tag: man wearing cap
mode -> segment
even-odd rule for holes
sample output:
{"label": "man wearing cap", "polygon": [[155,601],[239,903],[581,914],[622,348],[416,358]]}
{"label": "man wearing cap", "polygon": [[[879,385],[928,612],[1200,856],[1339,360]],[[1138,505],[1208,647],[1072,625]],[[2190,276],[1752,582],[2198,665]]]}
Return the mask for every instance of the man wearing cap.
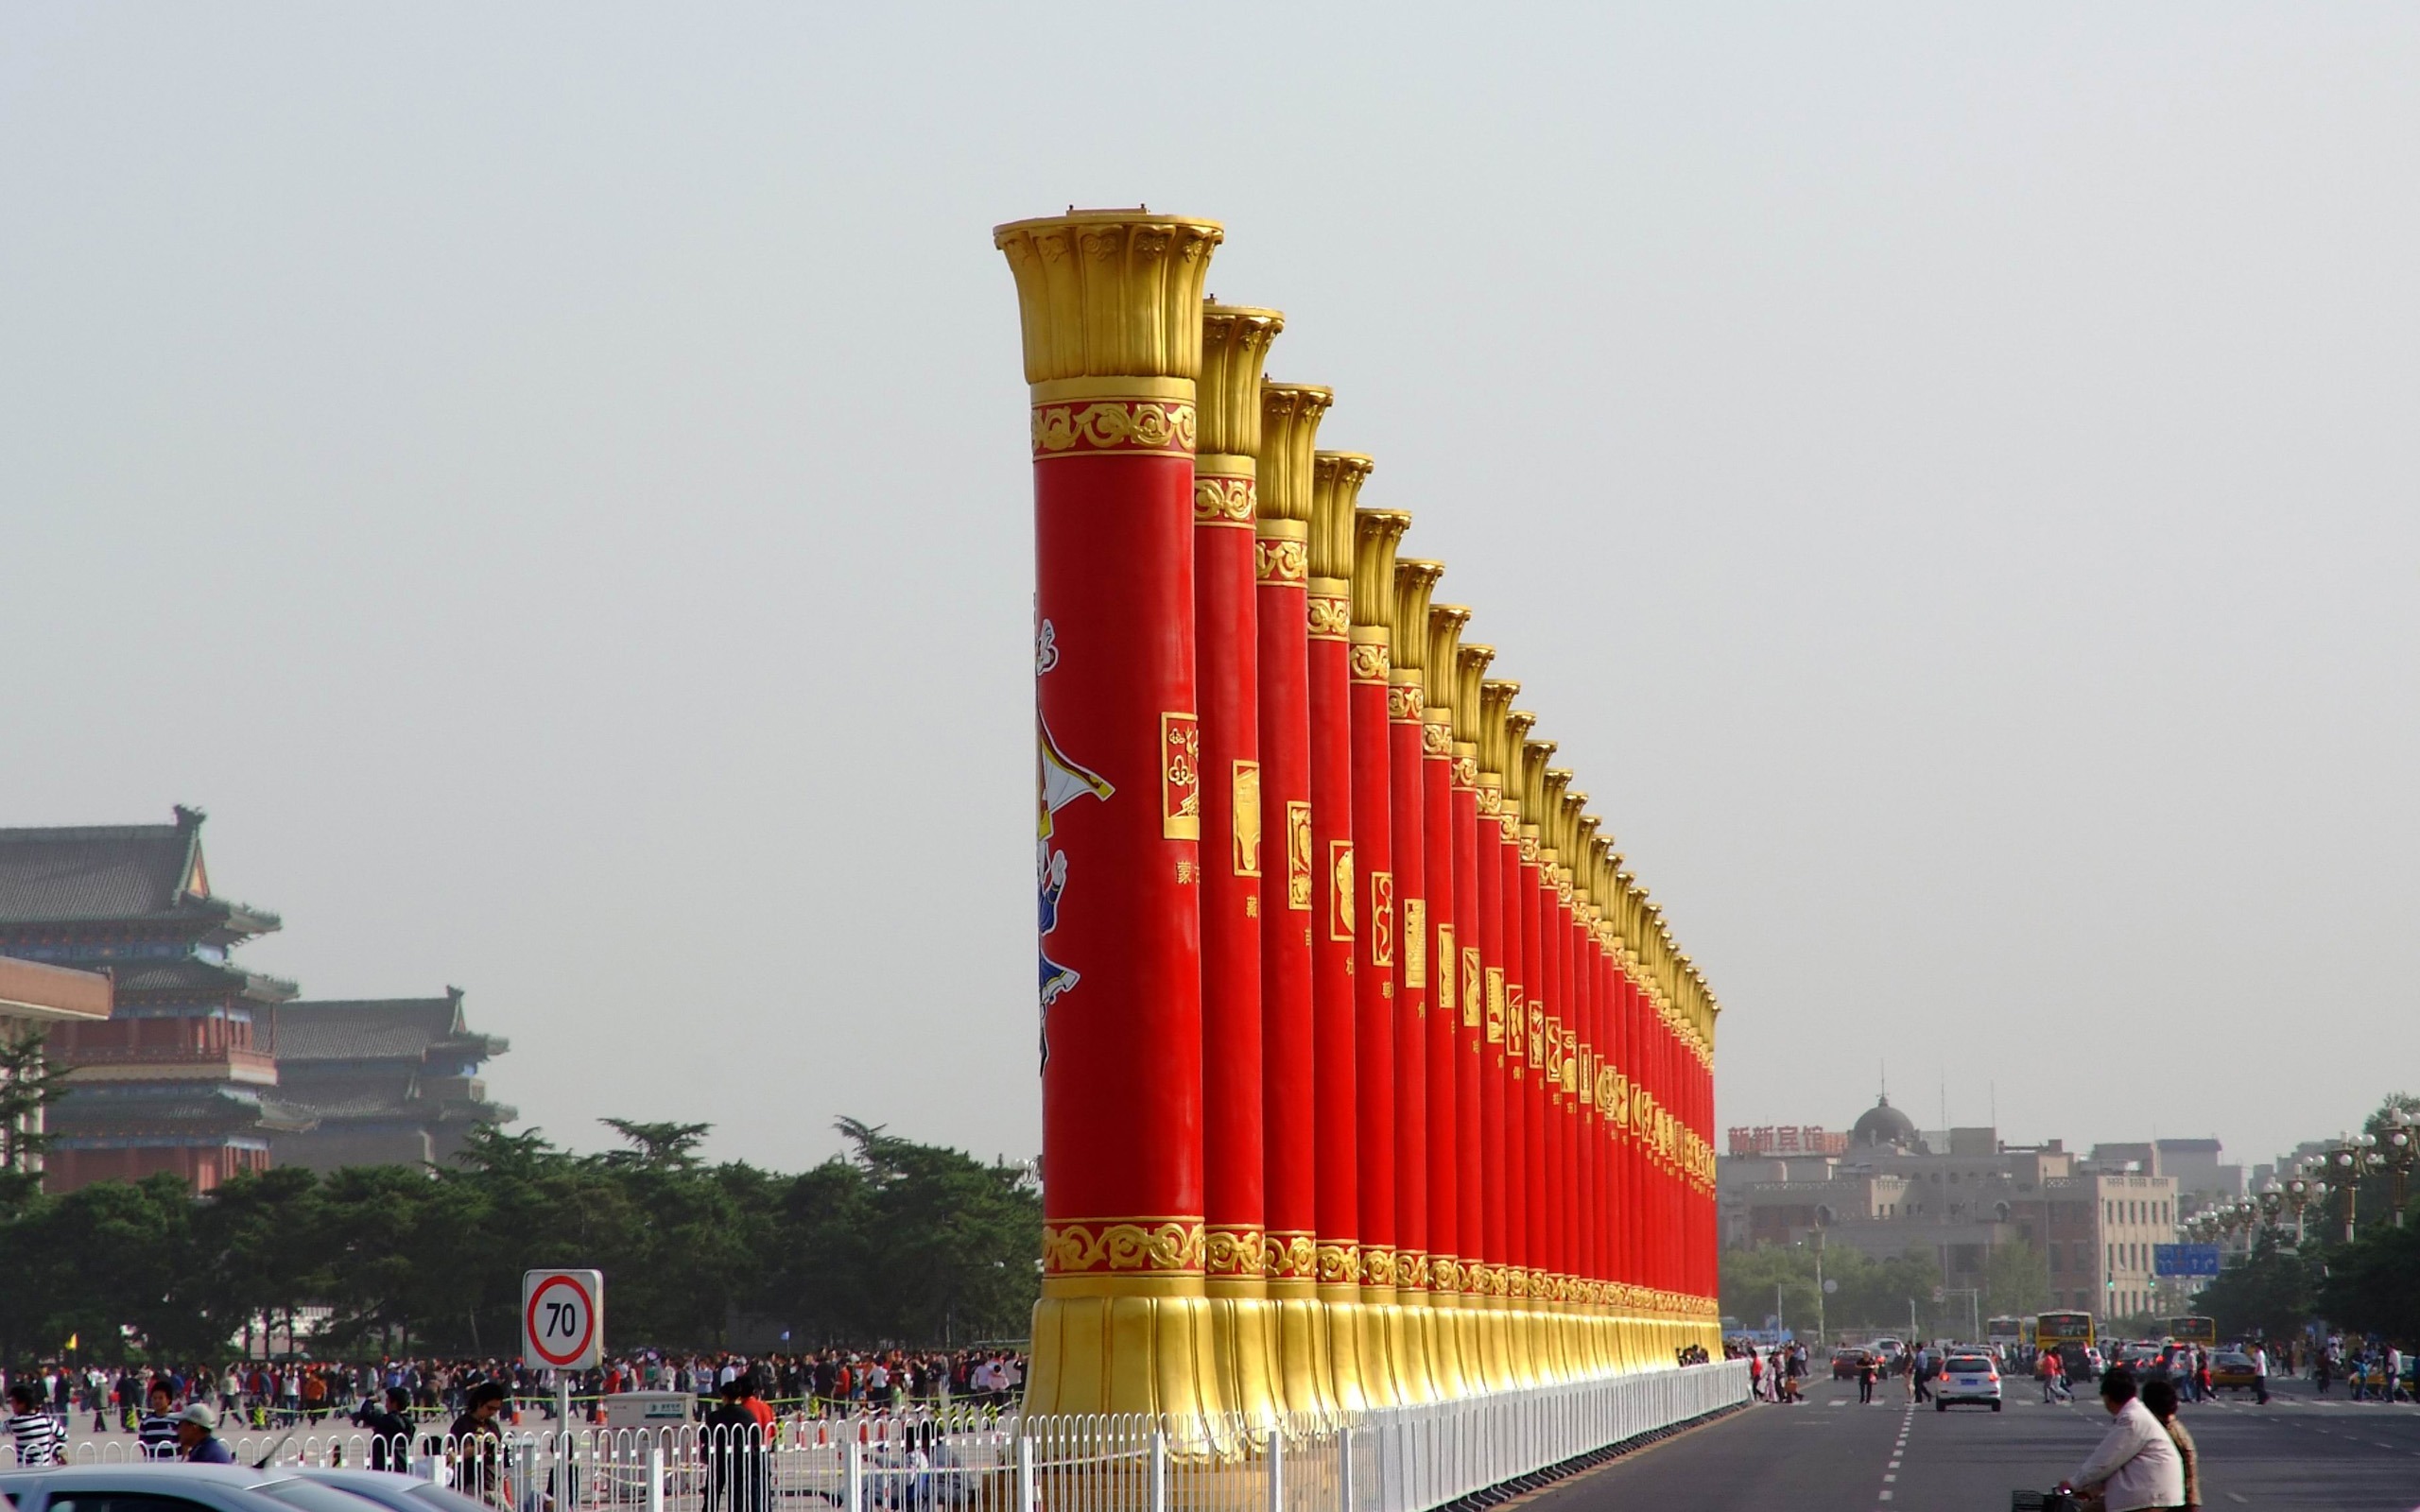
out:
{"label": "man wearing cap", "polygon": [[216,1409],[206,1402],[196,1401],[186,1406],[177,1418],[176,1440],[185,1462],[201,1464],[233,1464],[234,1458],[229,1446],[215,1435],[219,1419]]}

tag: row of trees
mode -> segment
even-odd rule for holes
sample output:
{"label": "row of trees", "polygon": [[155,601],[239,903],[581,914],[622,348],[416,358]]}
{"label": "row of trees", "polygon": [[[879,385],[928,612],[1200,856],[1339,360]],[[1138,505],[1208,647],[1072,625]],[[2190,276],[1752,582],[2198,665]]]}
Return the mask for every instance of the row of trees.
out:
{"label": "row of trees", "polygon": [[1936,1256],[1920,1248],[1879,1261],[1851,1248],[1799,1246],[1728,1250],[1723,1256],[1720,1280],[1722,1312],[1748,1323],[1776,1314],[1795,1332],[1811,1332],[1820,1314],[1827,1330],[1900,1330],[1963,1334],[1976,1315],[2033,1313],[2047,1305],[2050,1284],[2040,1255],[2028,1246],[2013,1245],[1995,1247],[1986,1263],[1981,1295],[1971,1306],[1964,1295],[1933,1301],[1944,1281]]}
{"label": "row of trees", "polygon": [[517,1349],[521,1273],[538,1266],[596,1266],[607,1273],[609,1334],[615,1347],[717,1348],[739,1315],[777,1320],[800,1349],[824,1343],[937,1345],[1024,1336],[1039,1287],[1040,1193],[1028,1168],[917,1143],[844,1118],[848,1153],[790,1176],[738,1162],[708,1165],[695,1153],[711,1125],[609,1121],[628,1147],[598,1155],[571,1154],[533,1131],[478,1130],[455,1168],[360,1167],[323,1177],[294,1168],[237,1178],[197,1200],[177,1177],[97,1184],[51,1197],[21,1178],[0,1189],[0,1360],[56,1353],[71,1336],[95,1359],[144,1350],[181,1362],[219,1357],[251,1320],[317,1306],[332,1310],[320,1352],[398,1350],[451,1355],[509,1353]]}

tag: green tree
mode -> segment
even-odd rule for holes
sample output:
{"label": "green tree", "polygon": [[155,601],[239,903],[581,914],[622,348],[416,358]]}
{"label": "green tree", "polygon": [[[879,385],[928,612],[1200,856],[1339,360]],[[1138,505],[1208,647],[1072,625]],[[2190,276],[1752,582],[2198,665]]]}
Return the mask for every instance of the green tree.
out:
{"label": "green tree", "polygon": [[2191,1298],[2190,1311],[2212,1317],[2222,1336],[2260,1335],[2273,1339],[2296,1332],[2315,1314],[2319,1268],[2317,1257],[2282,1246],[2273,1229],[2263,1229],[2247,1257],[2227,1268]]}
{"label": "green tree", "polygon": [[2352,1245],[2332,1246],[2326,1251],[2325,1279],[2317,1288],[2318,1310],[2333,1322],[2350,1330],[2377,1333],[2405,1342],[2420,1338],[2420,1227],[2396,1228],[2381,1224],[2361,1233]]}
{"label": "green tree", "polygon": [[2039,1313],[2049,1306],[2050,1282],[2043,1253],[2028,1244],[2010,1244],[1994,1246],[1987,1261],[1985,1271],[1986,1310],[1989,1314],[2023,1316]]}
{"label": "green tree", "polygon": [[0,1212],[19,1205],[38,1194],[41,1179],[34,1164],[48,1145],[48,1137],[35,1129],[40,1114],[67,1092],[68,1068],[52,1063],[46,1053],[46,1036],[39,1027],[15,1027],[0,1022]]}

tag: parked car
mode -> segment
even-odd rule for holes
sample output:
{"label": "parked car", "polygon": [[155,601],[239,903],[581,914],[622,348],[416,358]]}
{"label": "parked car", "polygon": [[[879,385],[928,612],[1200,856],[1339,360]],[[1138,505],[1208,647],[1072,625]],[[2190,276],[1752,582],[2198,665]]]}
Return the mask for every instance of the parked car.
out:
{"label": "parked car", "polygon": [[1938,1412],[1945,1412],[1951,1404],[1961,1402],[1986,1403],[1996,1412],[2002,1410],[2001,1377],[1992,1357],[1982,1352],[1963,1351],[1948,1355],[1932,1387]]}
{"label": "parked car", "polygon": [[1832,1378],[1837,1381],[1855,1379],[1861,1366],[1874,1358],[1872,1351],[1860,1347],[1841,1347],[1833,1352],[1831,1364]]}
{"label": "parked car", "polygon": [[[258,1469],[243,1465],[198,1465],[176,1461],[154,1461],[101,1466],[58,1467],[0,1473],[0,1500],[19,1512],[98,1512],[111,1507],[140,1507],[146,1512],[374,1512],[370,1503],[335,1488],[300,1483],[285,1469]],[[299,1494],[271,1496],[270,1489],[299,1486]]]}

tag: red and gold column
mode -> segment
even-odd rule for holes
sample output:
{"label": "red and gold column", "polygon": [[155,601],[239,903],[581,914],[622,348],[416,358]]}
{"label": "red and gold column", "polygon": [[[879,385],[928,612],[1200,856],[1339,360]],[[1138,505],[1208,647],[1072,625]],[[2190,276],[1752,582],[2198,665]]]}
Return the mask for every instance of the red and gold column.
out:
{"label": "red and gold column", "polygon": [[1351,608],[1356,500],[1372,464],[1357,455],[1320,451],[1314,457],[1307,617],[1312,829],[1319,894],[1313,932],[1315,1121],[1318,1143],[1316,1278],[1331,1366],[1333,1397],[1340,1410],[1357,1411],[1392,1400],[1373,1393],[1372,1378],[1384,1378],[1383,1362],[1364,1362],[1362,1352],[1357,1031],[1354,976],[1358,904],[1354,829]]}
{"label": "red and gold column", "polygon": [[1427,610],[1442,566],[1430,561],[1396,559],[1390,593],[1388,717],[1392,852],[1398,928],[1395,996],[1392,1007],[1394,1034],[1397,1297],[1402,1308],[1404,1348],[1400,1356],[1407,1390],[1414,1401],[1432,1401],[1444,1396],[1430,1295],[1427,1033],[1432,988],[1430,955],[1433,938],[1427,886],[1425,662],[1428,637]]}
{"label": "red and gold column", "polygon": [[1201,896],[1204,1065],[1203,1109],[1206,1285],[1220,1397],[1255,1427],[1271,1423],[1282,1405],[1274,1377],[1272,1318],[1267,1307],[1262,972],[1264,839],[1255,560],[1257,459],[1262,426],[1262,370],[1270,345],[1284,324],[1278,311],[1214,304],[1204,306],[1198,395],[1198,445],[1193,490],[1197,683],[1200,722],[1201,848]]}
{"label": "red and gold column", "polygon": [[[1498,854],[1504,1016],[1503,1150],[1498,1176],[1505,1189],[1505,1290],[1509,1299],[1512,1366],[1519,1385],[1538,1385],[1549,1381],[1549,1361],[1541,1351],[1533,1302],[1529,1210],[1535,1196],[1528,1162],[1529,1096],[1529,963],[1524,924],[1525,881],[1522,855],[1522,747],[1535,716],[1506,708],[1496,720],[1496,760],[1501,764]],[[1483,692],[1504,692],[1506,705],[1519,685],[1507,681],[1483,685]]]}
{"label": "red and gold column", "polygon": [[1503,985],[1500,965],[1500,908],[1496,862],[1501,776],[1482,768],[1483,685],[1495,648],[1467,643],[1457,651],[1453,697],[1455,773],[1454,858],[1457,920],[1461,933],[1461,1018],[1458,1038],[1463,1058],[1457,1074],[1457,1110],[1461,1135],[1457,1162],[1464,1280],[1466,1359],[1479,1387],[1507,1390],[1513,1384],[1502,1280],[1504,1265],[1503,1190],[1496,1174],[1502,1162]]}
{"label": "red and gold column", "polygon": [[1321,923],[1311,807],[1308,587],[1313,454],[1319,423],[1333,397],[1325,387],[1263,382],[1255,535],[1263,868],[1261,956],[1267,1289],[1275,1327],[1278,1396],[1288,1411],[1326,1416],[1335,1410],[1333,1369],[1316,1288],[1318,1143],[1315,1130],[1313,934]]}
{"label": "red and gold column", "polygon": [[1547,976],[1545,917],[1551,907],[1544,881],[1542,822],[1545,812],[1545,770],[1556,744],[1528,737],[1537,716],[1516,710],[1511,719],[1518,725],[1519,748],[1515,756],[1521,785],[1520,819],[1517,828],[1517,884],[1527,1058],[1524,1065],[1522,1160],[1525,1189],[1525,1248],[1530,1275],[1529,1320],[1538,1369],[1545,1380],[1559,1381],[1566,1374],[1552,1335],[1550,1304],[1554,1292],[1553,1258],[1547,1243],[1547,1214],[1551,1194],[1546,1186],[1547,1095],[1546,1027],[1552,987]]}
{"label": "red and gold column", "polygon": [[1357,512],[1356,555],[1352,580],[1351,698],[1355,848],[1360,881],[1361,929],[1356,949],[1356,1040],[1360,1180],[1364,1383],[1377,1405],[1424,1400],[1413,1378],[1396,1285],[1397,1095],[1394,1013],[1400,936],[1392,852],[1392,752],[1389,726],[1390,636],[1395,548],[1410,518],[1398,511],[1362,508]]}
{"label": "red and gold column", "polygon": [[1001,226],[994,234],[1015,274],[1030,401],[1035,491],[1040,948],[1045,1184],[1044,1275],[1026,1408],[1032,1415],[1146,1411],[1197,1423],[1223,1407],[1214,1371],[1204,1279],[1201,888],[1201,781],[1195,673],[1192,492],[1203,281],[1221,229],[1214,222],[1125,212],[1083,212]]}
{"label": "red and gold column", "polygon": [[[1455,1399],[1481,1390],[1467,1329],[1477,1319],[1464,1310],[1460,1178],[1459,1078],[1465,1059],[1460,1037],[1460,940],[1462,936],[1455,873],[1456,818],[1452,702],[1461,629],[1471,611],[1456,606],[1434,605],[1426,613],[1423,671],[1422,766],[1426,906],[1429,917],[1429,1002],[1426,1036],[1427,1201],[1426,1213],[1430,1307],[1434,1317],[1432,1365],[1441,1393]],[[1428,593],[1443,570],[1435,563],[1408,563],[1429,576]]]}

